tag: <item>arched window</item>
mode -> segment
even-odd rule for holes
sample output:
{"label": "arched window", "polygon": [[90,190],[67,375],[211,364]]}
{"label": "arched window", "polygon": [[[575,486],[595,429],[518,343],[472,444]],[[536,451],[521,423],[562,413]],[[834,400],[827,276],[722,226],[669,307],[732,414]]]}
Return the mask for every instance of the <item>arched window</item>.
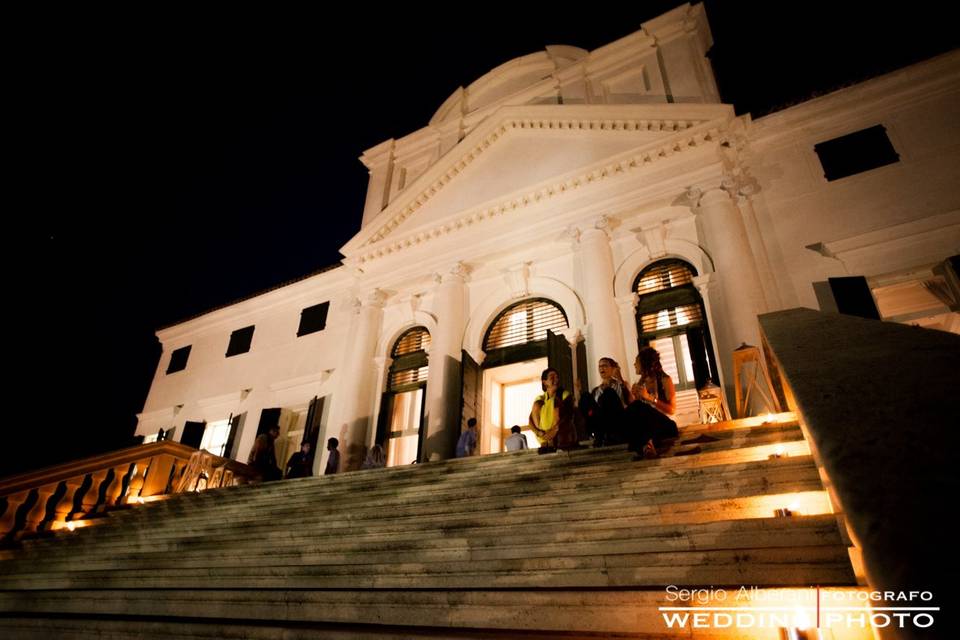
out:
{"label": "arched window", "polygon": [[404,332],[397,340],[391,352],[392,361],[388,383],[388,391],[400,391],[427,381],[428,373],[428,359],[427,352],[430,346],[431,336],[425,327],[414,327]]}
{"label": "arched window", "polygon": [[664,368],[677,384],[677,390],[692,390],[703,386],[710,379],[716,380],[716,366],[702,299],[694,284],[697,273],[692,265],[677,259],[666,259],[649,265],[640,272],[634,283],[634,290],[638,295],[636,318],[640,346],[652,345],[659,351]]}
{"label": "arched window", "polygon": [[486,354],[485,366],[492,364],[506,364],[547,355],[547,334],[548,330],[558,333],[567,328],[569,324],[565,312],[555,303],[545,298],[534,298],[515,303],[502,311],[492,322],[485,335],[483,342],[483,349]]}
{"label": "arched window", "polygon": [[391,351],[392,362],[389,371],[386,390],[382,398],[376,438],[376,442],[384,446],[387,457],[387,467],[419,461],[422,447],[422,428],[425,392],[429,368],[427,351],[430,347],[431,337],[426,327],[418,326],[407,330],[398,337]]}

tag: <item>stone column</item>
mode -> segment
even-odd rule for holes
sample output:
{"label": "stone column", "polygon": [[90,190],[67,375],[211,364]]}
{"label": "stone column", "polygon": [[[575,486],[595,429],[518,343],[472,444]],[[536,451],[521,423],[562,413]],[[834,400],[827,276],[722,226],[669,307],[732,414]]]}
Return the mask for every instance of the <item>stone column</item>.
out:
{"label": "stone column", "polygon": [[638,343],[638,334],[636,322],[636,309],[639,297],[635,291],[616,298],[616,303],[619,310],[621,325],[624,333],[626,350],[626,356],[624,361],[619,361],[624,376],[631,379],[635,378],[633,364],[639,350]]}
{"label": "stone column", "polygon": [[753,250],[753,254],[765,298],[767,310],[779,309],[781,305],[779,294],[759,225],[751,196],[755,193],[755,188],[749,184],[741,186],[737,198],[737,204],[742,214],[744,224],[749,242]]}
{"label": "stone column", "polygon": [[715,271],[715,288],[710,302],[714,314],[715,344],[719,366],[723,369],[728,394],[732,380],[732,353],[743,342],[755,345],[759,344],[758,314],[766,310],[764,295],[741,212],[727,190],[716,188],[702,193],[694,188],[688,192],[700,225],[702,242],[713,259]]}
{"label": "stone column", "polygon": [[458,262],[448,271],[437,276],[438,284],[434,292],[433,311],[437,321],[437,326],[431,338],[431,346],[429,354],[429,376],[426,388],[423,449],[420,457],[425,461],[442,460],[453,456],[456,443],[460,433],[459,414],[462,390],[460,386],[461,351],[466,317],[466,292],[465,279],[468,271],[464,264]]}
{"label": "stone column", "polygon": [[602,357],[612,357],[623,366],[625,358],[624,343],[619,311],[614,296],[614,272],[613,259],[607,231],[609,220],[604,216],[600,216],[591,227],[579,232],[579,243],[580,271],[588,324],[590,328],[587,343],[588,364],[590,368],[590,387],[598,385],[597,361]]}
{"label": "stone column", "polygon": [[329,434],[340,439],[341,470],[359,469],[365,455],[372,415],[376,364],[374,358],[383,316],[383,306],[387,296],[377,288],[354,302],[354,329],[341,377],[337,386],[343,400],[339,414],[339,431]]}

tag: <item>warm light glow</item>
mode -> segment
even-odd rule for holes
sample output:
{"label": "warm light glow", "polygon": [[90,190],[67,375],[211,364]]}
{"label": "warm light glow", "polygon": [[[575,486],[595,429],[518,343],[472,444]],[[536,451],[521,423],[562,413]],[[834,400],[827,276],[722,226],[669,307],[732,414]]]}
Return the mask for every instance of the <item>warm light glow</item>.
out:
{"label": "warm light glow", "polygon": [[752,427],[756,426],[774,424],[792,422],[797,420],[796,413],[788,411],[779,413],[768,413],[760,416],[756,416],[740,419],[737,422],[742,425]]}
{"label": "warm light glow", "polygon": [[63,522],[55,522],[51,527],[52,530],[63,530],[65,529],[72,532],[77,529],[92,526],[100,522],[101,521],[95,520],[88,521],[82,520],[77,521]]}
{"label": "warm light glow", "polygon": [[661,310],[658,314],[657,321],[656,330],[659,330],[669,328],[671,325],[669,314],[669,310]]}

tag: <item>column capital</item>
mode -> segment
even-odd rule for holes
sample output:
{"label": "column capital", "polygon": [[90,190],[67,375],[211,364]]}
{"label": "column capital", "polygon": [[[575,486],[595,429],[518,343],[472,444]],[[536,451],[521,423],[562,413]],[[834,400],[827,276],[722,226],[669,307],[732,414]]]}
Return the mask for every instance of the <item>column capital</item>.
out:
{"label": "column capital", "polygon": [[603,237],[608,237],[614,226],[614,220],[605,214],[596,217],[583,224],[573,225],[568,226],[564,231],[565,235],[571,239],[574,248],[585,240]]}
{"label": "column capital", "polygon": [[438,285],[445,283],[455,282],[464,283],[472,270],[468,265],[460,260],[449,267],[433,273],[432,275],[434,282]]}
{"label": "column capital", "polygon": [[731,195],[722,185],[718,185],[705,188],[695,187],[689,188],[683,196],[694,213],[702,213],[704,209],[713,206],[727,202],[732,202]]}
{"label": "column capital", "polygon": [[589,224],[584,226],[580,231],[579,237],[581,244],[584,240],[601,239],[599,238],[608,239],[613,226],[612,221],[607,215],[600,215],[593,219]]}
{"label": "column capital", "polygon": [[701,275],[697,276],[692,279],[694,285],[703,298],[705,297],[716,284],[716,280],[711,273],[706,273]]}
{"label": "column capital", "polygon": [[570,327],[559,332],[566,338],[568,344],[572,347],[576,347],[582,337],[582,333],[580,328],[574,327]]}
{"label": "column capital", "polygon": [[372,290],[358,295],[351,299],[350,304],[355,314],[365,307],[378,307],[382,308],[389,295],[378,288]]}
{"label": "column capital", "polygon": [[625,311],[629,310],[631,312],[635,311],[640,296],[634,291],[615,298],[615,301],[618,307],[621,311]]}

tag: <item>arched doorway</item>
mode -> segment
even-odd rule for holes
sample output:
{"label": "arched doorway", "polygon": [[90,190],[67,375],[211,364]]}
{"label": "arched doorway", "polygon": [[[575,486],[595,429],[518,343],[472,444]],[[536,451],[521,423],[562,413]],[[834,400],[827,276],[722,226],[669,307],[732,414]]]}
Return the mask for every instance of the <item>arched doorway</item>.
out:
{"label": "arched doorway", "polygon": [[664,369],[675,382],[677,390],[677,422],[684,423],[695,417],[698,405],[697,390],[711,380],[718,381],[715,357],[702,298],[692,281],[697,274],[693,265],[678,259],[667,259],[650,264],[644,268],[634,281],[633,289],[638,295],[636,318],[639,346],[652,346],[659,351]]}
{"label": "arched doorway", "polygon": [[573,358],[567,339],[560,333],[570,326],[563,308],[547,298],[530,298],[512,304],[501,311],[489,325],[484,335],[482,346],[485,356],[481,368],[464,352],[464,423],[470,411],[477,418],[480,430],[480,454],[497,453],[503,451],[503,443],[513,425],[519,425],[530,446],[536,448],[537,442],[527,427],[529,411],[535,397],[541,393],[540,372],[549,365],[561,372],[561,383],[568,389],[573,389]]}
{"label": "arched doorway", "polygon": [[376,442],[384,447],[387,458],[387,466],[409,464],[420,460],[423,431],[424,400],[429,368],[427,352],[431,341],[429,331],[420,325],[403,332],[396,340],[391,351],[392,361],[387,378],[386,390],[382,397],[377,430]]}

